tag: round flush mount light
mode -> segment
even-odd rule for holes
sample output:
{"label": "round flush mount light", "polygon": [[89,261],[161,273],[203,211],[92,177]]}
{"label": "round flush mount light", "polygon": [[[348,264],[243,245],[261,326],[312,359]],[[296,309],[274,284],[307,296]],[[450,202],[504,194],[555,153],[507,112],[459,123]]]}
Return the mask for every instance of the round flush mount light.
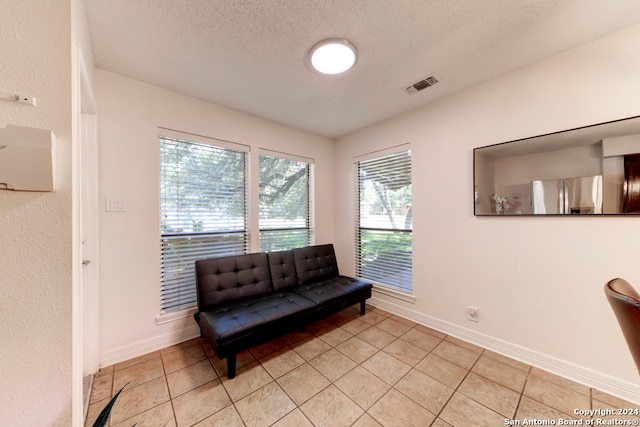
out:
{"label": "round flush mount light", "polygon": [[321,41],[313,46],[309,54],[309,60],[313,69],[323,74],[333,75],[343,73],[351,69],[356,62],[357,58],[357,50],[354,45],[345,39],[334,38]]}

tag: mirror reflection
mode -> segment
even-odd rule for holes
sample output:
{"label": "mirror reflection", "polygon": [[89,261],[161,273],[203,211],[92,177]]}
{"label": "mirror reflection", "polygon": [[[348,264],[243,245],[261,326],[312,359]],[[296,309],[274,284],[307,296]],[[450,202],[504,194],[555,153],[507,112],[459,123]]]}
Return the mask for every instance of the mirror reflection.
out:
{"label": "mirror reflection", "polygon": [[640,115],[628,118],[484,147],[474,149],[474,215],[567,215],[640,214]]}

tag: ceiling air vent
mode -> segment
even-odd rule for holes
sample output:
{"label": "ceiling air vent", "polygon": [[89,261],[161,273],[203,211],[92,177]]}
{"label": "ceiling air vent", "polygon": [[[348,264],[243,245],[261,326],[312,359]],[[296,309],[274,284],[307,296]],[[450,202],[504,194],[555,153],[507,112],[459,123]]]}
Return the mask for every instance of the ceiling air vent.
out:
{"label": "ceiling air vent", "polygon": [[426,78],[411,85],[404,87],[403,89],[407,94],[412,95],[423,90],[432,86],[438,83],[438,78],[432,75]]}

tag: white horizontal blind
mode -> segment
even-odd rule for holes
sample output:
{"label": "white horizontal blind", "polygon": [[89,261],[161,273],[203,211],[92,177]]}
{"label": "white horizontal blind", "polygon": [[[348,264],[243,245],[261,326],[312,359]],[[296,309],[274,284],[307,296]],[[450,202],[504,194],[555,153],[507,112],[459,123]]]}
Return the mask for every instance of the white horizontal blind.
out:
{"label": "white horizontal blind", "polygon": [[259,211],[260,251],[275,251],[310,245],[310,187],[312,168],[312,164],[306,161],[261,154],[259,161]]}
{"label": "white horizontal blind", "polygon": [[407,292],[412,291],[412,180],[411,150],[407,150],[356,162],[357,201],[356,212],[356,274],[360,277]]}
{"label": "white horizontal blind", "polygon": [[246,194],[247,155],[244,151],[187,140],[188,135],[183,139],[161,135],[159,139],[160,169],[160,210],[161,228],[162,310],[166,312],[192,307],[197,303],[194,271],[195,260],[217,256],[241,254],[248,251],[247,211]]}

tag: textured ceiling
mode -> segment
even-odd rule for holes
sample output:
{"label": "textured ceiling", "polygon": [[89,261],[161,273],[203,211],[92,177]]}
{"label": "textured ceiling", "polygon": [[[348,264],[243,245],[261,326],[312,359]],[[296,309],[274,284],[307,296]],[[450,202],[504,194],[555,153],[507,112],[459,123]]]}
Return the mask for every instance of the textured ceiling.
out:
{"label": "textured ceiling", "polygon": [[[324,136],[337,137],[420,106],[587,42],[640,23],[638,0],[324,0],[85,0],[96,63],[98,67],[178,92]],[[329,37],[345,37],[357,46],[360,56],[355,67],[343,76],[322,76],[309,70],[305,61],[307,53],[316,42]],[[440,84],[411,96],[400,89],[432,74],[439,78]]]}

